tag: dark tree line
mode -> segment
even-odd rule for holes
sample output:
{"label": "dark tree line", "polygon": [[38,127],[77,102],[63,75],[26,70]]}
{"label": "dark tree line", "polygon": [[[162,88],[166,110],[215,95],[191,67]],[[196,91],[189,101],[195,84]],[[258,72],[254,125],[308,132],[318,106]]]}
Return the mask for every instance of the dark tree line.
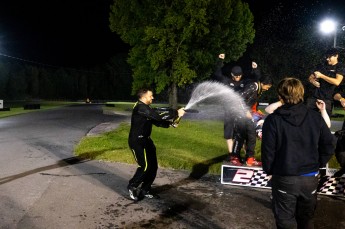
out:
{"label": "dark tree line", "polygon": [[127,54],[117,54],[106,63],[102,65],[85,68],[68,68],[51,66],[37,63],[29,63],[22,60],[5,57],[0,57],[0,99],[9,100],[33,100],[37,99],[58,100],[84,100],[89,97],[92,100],[107,100],[111,99],[122,100],[126,100],[130,98],[131,86],[131,70],[126,62]]}
{"label": "dark tree line", "polygon": [[[190,43],[184,41],[184,56],[185,64],[175,65],[174,72],[180,74],[182,70],[190,73],[189,69],[196,69],[193,80],[186,80],[180,85],[176,82],[179,102],[187,103],[194,85],[200,81],[210,79],[212,67],[215,63],[220,52],[224,52],[228,58],[229,65],[239,64],[244,68],[249,67],[252,60],[256,61],[261,68],[263,73],[271,77],[275,84],[284,77],[291,76],[296,77],[302,80],[307,89],[306,97],[310,86],[306,80],[316,65],[324,61],[323,54],[325,50],[333,46],[333,36],[325,36],[319,32],[319,23],[322,18],[320,14],[328,5],[322,1],[313,1],[309,0],[293,2],[285,1],[277,1],[268,7],[260,1],[246,0],[253,11],[255,35],[253,42],[239,42],[243,37],[242,30],[245,25],[252,29],[252,18],[247,9],[247,5],[241,5],[238,0],[229,2],[238,4],[234,6],[229,4],[227,9],[241,9],[249,14],[231,14],[231,19],[227,28],[227,39],[233,39],[237,38],[236,42],[226,42],[230,49],[222,49],[224,41],[224,31],[217,33],[197,33],[198,40],[202,41],[213,38],[214,42],[202,42],[198,46],[192,38]],[[180,55],[182,49],[171,49],[164,43],[167,39],[180,38],[173,30],[165,30],[163,25],[164,32],[169,32],[169,36],[164,33],[158,33],[160,29],[156,31],[164,45],[157,43],[157,37],[151,34],[152,30],[143,30],[143,35],[137,35],[138,30],[134,28],[133,33],[124,33],[129,39],[140,40],[147,36],[144,46],[138,51],[139,55],[132,53],[118,54],[102,65],[86,67],[76,69],[35,64],[0,56],[0,99],[22,100],[43,99],[84,100],[88,97],[92,100],[132,100],[135,89],[142,85],[151,84],[154,88],[160,86],[155,92],[156,101],[167,102],[170,92],[168,85],[174,81],[175,77],[168,77],[165,70],[170,68],[172,62],[166,59],[175,56],[166,52],[178,50]],[[220,17],[219,21],[224,20],[216,9],[217,14],[212,14],[212,10],[199,10],[197,15],[192,3],[190,10],[194,16],[198,15],[202,18],[206,18],[212,21],[214,17]],[[273,101],[277,99],[274,87],[264,94],[262,99],[266,101]],[[337,46],[345,48],[345,31],[339,31],[337,35]],[[168,24],[178,19],[182,22],[186,22],[181,15],[172,12],[169,16]],[[250,23],[243,23],[236,26],[232,24],[237,17],[247,18]],[[207,25],[200,25],[204,29],[217,29],[218,21]],[[328,9],[328,15],[338,15],[338,19],[343,18],[342,14]],[[134,72],[134,68],[127,63],[129,59],[136,62],[136,78]],[[150,62],[146,54],[156,49],[156,55],[152,55]],[[156,67],[144,70],[139,66],[145,66],[149,63]],[[208,9],[207,1],[202,1],[204,5],[199,9]],[[344,48],[340,55],[340,61],[344,61]],[[189,28],[196,29],[199,25],[194,23]],[[154,20],[155,28],[159,28],[159,23]],[[141,15],[146,17],[145,12],[140,11]],[[183,15],[188,19],[188,11]],[[135,4],[130,10],[135,11]],[[185,1],[191,3],[200,1]],[[234,31],[234,36],[228,35]],[[338,21],[345,25],[345,21]],[[181,31],[186,32],[183,26]],[[125,23],[123,28],[127,28]],[[236,30],[237,26],[241,30]],[[225,10],[223,14],[229,11]],[[238,36],[239,32],[242,36]]]}

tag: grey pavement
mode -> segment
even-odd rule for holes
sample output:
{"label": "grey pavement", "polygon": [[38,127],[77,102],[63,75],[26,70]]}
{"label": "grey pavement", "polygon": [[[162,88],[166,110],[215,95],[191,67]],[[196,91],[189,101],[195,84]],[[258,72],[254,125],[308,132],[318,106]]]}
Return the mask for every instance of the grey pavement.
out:
{"label": "grey pavement", "polygon": [[[218,176],[207,175],[207,170],[212,161],[194,165],[204,169],[202,174],[195,174],[179,170],[159,169],[154,188],[160,195],[162,199],[134,202],[128,198],[126,187],[128,180],[136,169],[135,165],[88,160],[80,160],[73,157],[73,148],[85,134],[91,136],[116,128],[119,122],[129,120],[127,115],[103,115],[99,106],[75,106],[44,112],[33,113],[4,119],[0,119],[0,193],[0,228],[149,228],[274,228],[274,219],[271,211],[269,190],[222,185]],[[320,196],[316,216],[316,228],[345,228],[345,205],[343,199]]]}

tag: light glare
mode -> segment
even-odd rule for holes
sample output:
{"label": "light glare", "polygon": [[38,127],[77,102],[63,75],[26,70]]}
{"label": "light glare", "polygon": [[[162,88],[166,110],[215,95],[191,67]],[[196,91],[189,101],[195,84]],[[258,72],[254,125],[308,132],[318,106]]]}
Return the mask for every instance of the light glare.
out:
{"label": "light glare", "polygon": [[326,20],[324,20],[320,25],[320,29],[322,32],[327,34],[335,32],[336,28],[336,24],[335,21],[328,19]]}

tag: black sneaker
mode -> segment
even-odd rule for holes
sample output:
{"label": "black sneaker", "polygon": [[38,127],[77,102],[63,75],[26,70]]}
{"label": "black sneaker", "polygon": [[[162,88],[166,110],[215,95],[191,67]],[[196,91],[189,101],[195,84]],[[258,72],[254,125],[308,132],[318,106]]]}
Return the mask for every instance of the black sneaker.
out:
{"label": "black sneaker", "polygon": [[128,188],[127,186],[130,198],[136,201],[138,200],[138,189],[132,186],[128,186]]}

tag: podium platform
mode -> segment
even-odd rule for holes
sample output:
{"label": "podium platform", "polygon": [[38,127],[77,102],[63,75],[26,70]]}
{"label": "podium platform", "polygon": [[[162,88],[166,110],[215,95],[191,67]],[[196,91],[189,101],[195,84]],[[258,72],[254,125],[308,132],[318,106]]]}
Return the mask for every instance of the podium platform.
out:
{"label": "podium platform", "polygon": [[[235,166],[223,164],[221,170],[221,184],[240,186],[248,187],[253,188],[258,188],[271,189],[271,176],[269,176],[263,171],[261,167]],[[329,168],[327,170],[327,176],[326,176],[319,180],[318,194],[334,196],[345,197],[345,174],[343,174],[339,177],[333,177],[337,170]]]}

